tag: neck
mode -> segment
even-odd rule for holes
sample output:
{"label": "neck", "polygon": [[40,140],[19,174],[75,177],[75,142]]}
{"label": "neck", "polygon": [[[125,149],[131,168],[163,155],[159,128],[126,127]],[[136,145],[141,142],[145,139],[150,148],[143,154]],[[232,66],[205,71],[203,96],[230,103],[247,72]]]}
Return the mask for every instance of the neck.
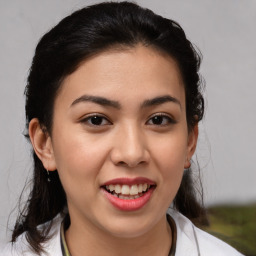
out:
{"label": "neck", "polygon": [[71,220],[71,224],[65,234],[67,244],[70,252],[72,256],[84,256],[88,255],[95,256],[93,255],[115,256],[119,255],[126,256],[135,255],[133,256],[151,255],[155,255],[164,256],[168,255],[171,247],[172,241],[171,229],[165,215],[151,230],[140,236],[131,238],[122,238],[114,236],[104,231],[94,227],[93,229],[88,225],[84,226]]}

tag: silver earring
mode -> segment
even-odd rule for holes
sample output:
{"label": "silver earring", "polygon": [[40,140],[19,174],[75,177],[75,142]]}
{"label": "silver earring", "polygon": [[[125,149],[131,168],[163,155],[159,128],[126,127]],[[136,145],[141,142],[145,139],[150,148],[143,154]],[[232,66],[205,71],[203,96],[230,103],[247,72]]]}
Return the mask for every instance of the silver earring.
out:
{"label": "silver earring", "polygon": [[48,178],[47,176],[47,181],[50,182],[51,182],[50,175],[49,176],[49,172],[50,171],[46,170],[47,172]]}

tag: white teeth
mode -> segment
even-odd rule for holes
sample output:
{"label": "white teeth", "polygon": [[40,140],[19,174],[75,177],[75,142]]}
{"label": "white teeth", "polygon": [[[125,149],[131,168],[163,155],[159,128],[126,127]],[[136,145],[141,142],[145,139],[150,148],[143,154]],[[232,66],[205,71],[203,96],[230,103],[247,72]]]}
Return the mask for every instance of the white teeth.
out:
{"label": "white teeth", "polygon": [[[114,191],[115,188],[114,185],[109,185],[109,188],[106,188],[112,192],[113,191]],[[108,187],[108,186],[107,185],[107,187]]]}
{"label": "white teeth", "polygon": [[130,193],[128,194],[133,195],[137,195],[138,193],[138,186],[136,185],[132,185],[130,188]]}
{"label": "white teeth", "polygon": [[141,197],[138,195],[134,196],[128,195],[124,195],[120,194],[118,197],[121,199],[127,200],[131,199],[135,199]]}
{"label": "white teeth", "polygon": [[148,187],[146,183],[142,185],[144,186],[142,187],[143,191],[146,191]]}
{"label": "white teeth", "polygon": [[123,185],[121,190],[121,194],[125,195],[129,195],[130,193],[130,189],[128,185]]}
{"label": "white teeth", "polygon": [[125,184],[124,185],[116,184],[118,185],[113,185],[111,184],[106,186],[106,189],[111,192],[115,192],[112,194],[119,194],[119,198],[121,198],[120,195],[122,196],[127,195],[125,198],[126,200],[128,195],[129,196],[133,199],[136,198],[133,196],[138,196],[139,198],[139,194],[140,194],[143,192],[147,191],[147,190],[150,186],[149,184],[145,183],[143,184],[134,184],[130,186]]}
{"label": "white teeth", "polygon": [[142,184],[139,184],[138,189],[138,193],[142,193],[143,189],[142,188]]}
{"label": "white teeth", "polygon": [[114,188],[115,193],[119,194],[120,192],[121,194],[121,186],[119,185],[115,185]]}

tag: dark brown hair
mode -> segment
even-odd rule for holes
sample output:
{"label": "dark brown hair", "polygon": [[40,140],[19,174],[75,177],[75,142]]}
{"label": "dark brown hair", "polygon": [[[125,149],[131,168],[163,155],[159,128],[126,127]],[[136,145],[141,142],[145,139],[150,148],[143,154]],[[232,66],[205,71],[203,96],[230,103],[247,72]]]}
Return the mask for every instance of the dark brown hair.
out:
{"label": "dark brown hair", "polygon": [[[37,46],[29,74],[25,91],[26,101],[26,124],[28,129],[29,122],[36,117],[45,131],[51,134],[54,101],[64,78],[75,71],[81,62],[94,55],[113,47],[135,47],[138,43],[155,48],[161,51],[175,59],[179,67],[184,82],[186,102],[186,113],[188,129],[190,130],[202,119],[204,111],[204,102],[201,92],[201,83],[199,74],[200,56],[186,36],[179,24],[172,20],[164,18],[147,9],[142,8],[134,3],[126,2],[116,3],[112,2],[98,4],[81,9],[68,16],[42,37]],[[33,250],[39,254],[43,251],[42,243],[48,239],[50,225],[38,231],[37,226],[53,219],[57,214],[62,213],[67,204],[65,194],[57,172],[51,172],[51,182],[47,183],[47,175],[42,163],[33,151],[34,168],[31,193],[25,206],[19,215],[12,236],[12,243],[21,233],[26,232],[26,237]],[[179,190],[173,203],[174,207],[190,219],[196,219],[205,214],[202,202],[198,201],[190,171],[186,171]]]}

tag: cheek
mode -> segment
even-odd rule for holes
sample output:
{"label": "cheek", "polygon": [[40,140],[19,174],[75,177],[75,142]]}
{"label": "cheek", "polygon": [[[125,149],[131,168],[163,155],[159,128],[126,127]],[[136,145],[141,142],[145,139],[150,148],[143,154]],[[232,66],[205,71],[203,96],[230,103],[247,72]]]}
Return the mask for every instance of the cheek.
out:
{"label": "cheek", "polygon": [[182,136],[175,135],[177,136],[171,136],[167,137],[155,146],[154,151],[154,161],[160,173],[159,188],[161,191],[160,203],[165,204],[167,208],[171,203],[176,195],[180,185],[183,176],[184,168],[184,162],[187,150],[186,144],[186,137]]}
{"label": "cheek", "polygon": [[105,154],[106,148],[105,150],[103,141],[95,140],[94,137],[84,133],[79,130],[81,129],[66,129],[62,128],[64,129],[59,129],[60,132],[55,137],[53,148],[54,148],[54,154],[57,166],[57,167],[61,172],[62,167],[69,172],[74,172],[74,171],[86,173],[88,169],[94,169],[96,164],[96,163],[100,164]]}
{"label": "cheek", "polygon": [[106,149],[98,143],[90,140],[84,136],[67,136],[63,137],[60,133],[59,136],[55,138],[54,151],[55,159],[58,172],[63,186],[67,196],[74,194],[75,197],[78,191],[80,195],[85,193],[90,194],[93,189],[98,186],[98,181],[97,177],[106,156]]}
{"label": "cheek", "polygon": [[181,180],[184,170],[184,155],[182,151],[177,150],[177,148],[174,148],[169,146],[164,148],[166,149],[162,151],[162,154],[160,154],[160,150],[157,157],[158,159],[158,163],[159,167],[158,168],[161,173],[161,182],[169,189],[173,190],[177,190],[180,184]]}
{"label": "cheek", "polygon": [[156,143],[155,142],[154,147],[150,147],[153,149],[154,153],[152,153],[152,154],[154,158],[154,162],[157,163],[159,168],[166,172],[167,175],[172,175],[172,173],[183,171],[184,167],[184,163],[186,158],[187,150],[187,137],[182,134],[179,134],[175,133],[177,134],[172,134],[164,137]]}

